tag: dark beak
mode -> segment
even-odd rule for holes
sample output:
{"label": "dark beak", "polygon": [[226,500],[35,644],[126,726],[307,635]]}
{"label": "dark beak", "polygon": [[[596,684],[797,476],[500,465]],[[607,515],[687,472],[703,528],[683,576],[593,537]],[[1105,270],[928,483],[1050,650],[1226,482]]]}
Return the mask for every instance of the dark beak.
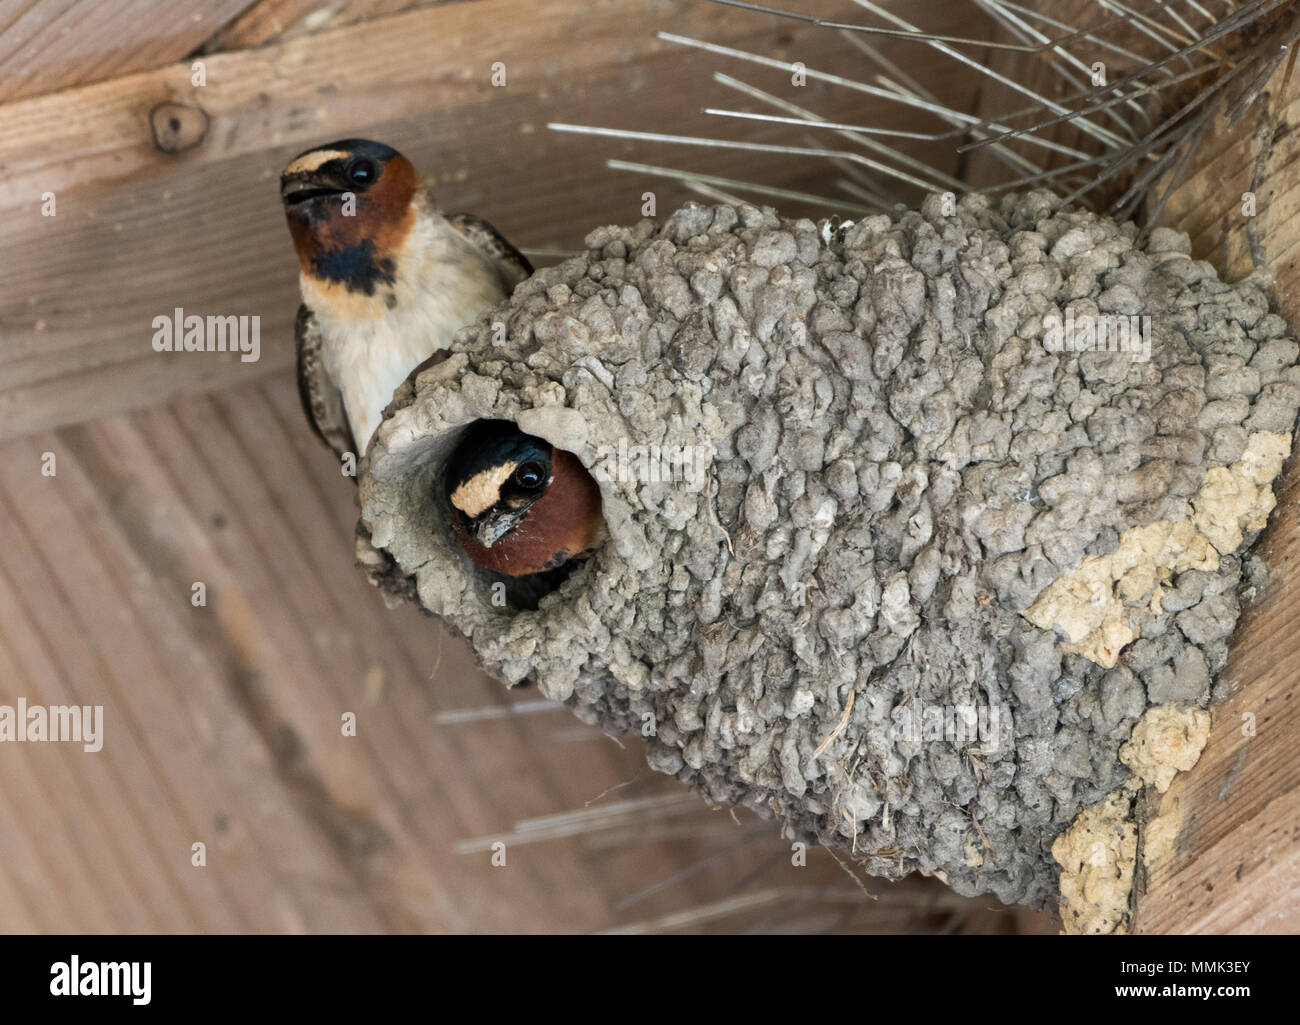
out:
{"label": "dark beak", "polygon": [[341,195],[345,190],[336,187],[307,175],[299,175],[281,180],[281,197],[284,205],[291,206],[325,196]]}
{"label": "dark beak", "polygon": [[490,548],[518,525],[523,516],[523,510],[506,512],[494,510],[486,514],[474,524],[474,534],[477,541],[485,548]]}

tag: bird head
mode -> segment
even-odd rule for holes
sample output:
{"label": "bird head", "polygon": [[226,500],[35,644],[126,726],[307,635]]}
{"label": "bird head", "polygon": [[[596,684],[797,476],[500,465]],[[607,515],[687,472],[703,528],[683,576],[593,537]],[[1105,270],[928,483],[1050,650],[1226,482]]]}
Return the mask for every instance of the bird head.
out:
{"label": "bird head", "polygon": [[415,199],[422,194],[420,179],[412,163],[389,146],[367,140],[349,139],[311,149],[294,158],[281,173],[280,194],[303,274],[326,292],[341,291],[372,296],[395,279],[396,257],[416,221]]}
{"label": "bird head", "polygon": [[479,420],[467,429],[446,465],[444,485],[456,537],[473,562],[501,573],[516,576],[549,571],[594,548],[600,537],[603,524],[599,488],[575,456],[521,430],[509,421]]}

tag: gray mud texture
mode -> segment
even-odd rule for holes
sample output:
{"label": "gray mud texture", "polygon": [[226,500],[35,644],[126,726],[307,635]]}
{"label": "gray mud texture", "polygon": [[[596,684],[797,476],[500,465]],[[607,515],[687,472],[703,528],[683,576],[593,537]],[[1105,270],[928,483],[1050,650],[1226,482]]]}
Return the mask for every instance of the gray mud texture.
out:
{"label": "gray mud texture", "polygon": [[[755,207],[686,205],[662,222],[594,230],[585,255],[539,272],[400,389],[362,470],[362,516],[374,539],[417,584],[420,603],[464,635],[487,669],[510,683],[528,677],[586,722],[646,738],[649,764],[721,802],[780,817],[793,840],[822,842],[888,878],[919,870],[940,875],[957,891],[1039,906],[1055,901],[1057,870],[1048,848],[1074,816],[1128,778],[1116,752],[1148,706],[1178,700],[1207,705],[1238,615],[1242,560],[1260,524],[1210,569],[1182,570],[1124,602],[1140,633],[1111,668],[1065,650],[1062,631],[1035,627],[1023,615],[1044,589],[1092,556],[1110,556],[1130,527],[1185,519],[1209,468],[1239,462],[1253,433],[1290,434],[1300,405],[1299,350],[1256,279],[1225,285],[1208,264],[1190,258],[1187,237],[1162,229],[1138,246],[1134,226],[1059,208],[1049,193],[1027,193],[996,202],[968,196],[946,217],[939,196],[895,218],[874,215],[835,233]],[[460,427],[477,418],[504,418],[577,454],[601,480],[610,539],[533,613],[504,610],[453,540],[438,478]],[[1045,318],[1074,313],[1150,316],[1151,352],[1047,351]],[[636,445],[702,456],[703,477],[660,481]]]}

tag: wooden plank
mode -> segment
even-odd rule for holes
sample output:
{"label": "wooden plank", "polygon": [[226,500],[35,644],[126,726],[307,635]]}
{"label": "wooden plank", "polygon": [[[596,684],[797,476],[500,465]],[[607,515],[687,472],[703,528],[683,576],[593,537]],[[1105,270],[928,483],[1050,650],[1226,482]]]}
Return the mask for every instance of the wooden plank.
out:
{"label": "wooden plank", "polygon": [[[128,684],[125,671],[115,675],[101,660],[99,650],[78,614],[77,599],[86,607],[83,581],[56,577],[63,544],[38,545],[33,542],[52,524],[41,512],[38,522],[30,519],[42,498],[50,500],[53,488],[24,499],[25,489],[39,482],[39,448],[27,458],[3,464],[5,501],[0,516],[6,536],[15,540],[3,550],[6,580],[23,601],[26,613],[14,623],[14,632],[38,639],[41,647],[50,654],[51,675],[41,679],[14,677],[12,699],[31,691],[48,702],[60,704],[101,704],[118,710],[116,698]],[[119,829],[128,829],[145,840],[148,850],[143,863],[154,882],[150,909],[165,930],[196,928],[200,923],[175,861],[190,844],[160,781],[138,745],[131,743],[109,745],[106,733],[105,748],[79,774],[96,792],[93,800],[109,810]],[[89,557],[81,563],[90,572],[84,583],[93,586],[96,566]],[[6,750],[9,757],[29,757],[27,748]],[[129,738],[133,732],[129,723],[117,726]],[[63,526],[69,523],[67,509],[59,509]],[[62,534],[64,540],[77,537],[76,530]],[[20,491],[12,490],[13,482],[20,482]],[[75,570],[70,559],[65,571]]]}
{"label": "wooden plank", "polygon": [[407,0],[259,0],[204,43],[204,51],[211,53],[243,49],[331,28],[336,28],[418,7],[466,0]]}
{"label": "wooden plank", "polygon": [[[88,754],[73,748],[9,749],[3,757],[8,792],[25,790],[25,784],[45,789],[39,800],[51,810],[57,810],[70,836],[60,839],[56,833],[42,837],[42,845],[56,862],[65,845],[80,852],[84,875],[96,884],[90,898],[79,900],[65,921],[91,930],[137,932],[158,930],[162,921],[153,917],[143,894],[137,867],[124,857],[101,807],[87,788],[84,767],[76,762]],[[22,629],[26,621],[7,580],[0,580],[0,609],[8,626],[0,643],[0,671],[13,688],[24,684],[21,694],[32,704],[51,703],[35,680],[36,668],[19,660],[17,649],[35,633],[24,629],[25,638],[15,637],[14,629]],[[0,829],[0,834],[27,829],[26,816],[16,809],[4,817],[9,828]],[[0,838],[0,853],[7,864],[23,865],[23,855]],[[6,703],[12,704],[16,694],[5,693]]]}
{"label": "wooden plank", "polygon": [[[1280,70],[1269,85],[1273,103],[1260,103],[1233,134],[1211,134],[1198,154],[1193,175],[1172,195],[1164,221],[1190,233],[1195,255],[1213,262],[1230,279],[1239,279],[1261,265],[1275,277],[1278,308],[1292,326],[1300,323],[1300,131],[1300,70],[1296,71],[1284,96],[1277,96],[1284,74]],[[1244,193],[1255,193],[1257,214],[1248,217],[1243,208]]]}
{"label": "wooden plank", "polygon": [[[1300,624],[1300,459],[1292,457],[1276,490],[1278,502],[1261,545],[1270,568],[1267,586],[1246,606],[1223,677],[1227,697],[1215,707],[1212,734],[1199,764],[1179,777],[1151,814],[1172,810],[1183,822],[1173,855],[1155,864],[1138,905],[1137,928],[1147,932],[1300,932],[1300,762],[1296,758],[1295,739],[1300,733],[1300,655],[1294,643]],[[1193,174],[1172,198],[1165,220],[1192,235],[1194,255],[1210,260],[1233,279],[1251,271],[1259,258],[1275,277],[1278,308],[1294,329],[1300,322],[1300,141],[1300,80],[1280,95],[1281,70],[1270,84],[1274,102],[1259,107],[1233,135],[1213,135],[1196,158]],[[1257,215],[1250,219],[1242,213],[1242,193],[1257,193]]]}
{"label": "wooden plank", "polygon": [[251,4],[250,0],[38,0],[13,0],[0,6],[0,102],[43,94],[159,67],[183,59]]}
{"label": "wooden plank", "polygon": [[[638,219],[642,191],[657,191],[661,213],[690,194],[656,179],[604,172],[604,157],[618,156],[828,192],[838,174],[810,161],[549,135],[547,119],[787,142],[790,129],[723,126],[696,113],[704,98],[750,106],[709,81],[718,68],[843,121],[865,118],[858,93],[792,88],[787,75],[668,46],[652,38],[658,27],[856,75],[862,58],[835,34],[703,4],[621,0],[578,8],[557,1],[483,0],[345,24],[386,5],[337,4],[328,27],[301,17],[264,49],[208,57],[209,86],[191,88],[188,64],[0,106],[0,251],[11,253],[0,303],[0,436],[25,436],[0,448],[0,678],[49,703],[104,694],[113,740],[95,757],[58,746],[0,750],[14,785],[0,795],[0,931],[660,931],[1023,931],[1044,920],[956,897],[932,879],[868,885],[870,900],[819,851],[800,869],[772,823],[703,806],[670,779],[649,773],[637,744],[618,745],[559,710],[528,711],[536,695],[506,692],[476,671],[467,649],[410,609],[388,612],[352,565],[353,491],[303,425],[287,367],[295,272],[275,194],[275,173],[290,153],[328,137],[367,132],[397,144],[432,174],[447,206],[479,210],[523,245],[570,248],[595,224]],[[151,352],[151,318],[179,304],[193,311],[263,315],[263,360],[257,364]],[[165,153],[155,145],[149,115],[163,101],[204,107],[208,130],[195,147]],[[261,45],[301,9],[291,0],[263,0],[210,46]],[[964,75],[951,68],[926,78],[950,102],[963,102]],[[209,868],[189,867],[189,842],[208,837]],[[892,107],[869,118],[884,127],[910,128],[908,115]],[[510,86],[492,90],[486,76],[494,59],[507,61]],[[493,867],[482,844],[508,839],[508,867]],[[359,737],[340,736],[339,713],[358,710]],[[57,452],[59,477],[38,476],[41,452]],[[193,581],[208,582],[209,607],[188,604]],[[58,216],[40,217],[42,192],[57,192]],[[537,46],[539,23],[556,42]]]}
{"label": "wooden plank", "polygon": [[1295,572],[1300,544],[1300,473],[1292,460],[1262,550],[1271,567],[1268,584],[1250,604],[1238,630],[1224,677],[1227,697],[1215,707],[1212,734],[1200,762],[1188,773],[1181,774],[1150,814],[1169,812],[1182,820],[1174,853],[1153,865],[1147,887],[1138,904],[1138,927],[1144,932],[1296,932],[1300,927],[1300,764],[1295,755],[1295,739],[1300,733],[1300,652],[1293,641],[1300,630],[1300,575]]}
{"label": "wooden plank", "polygon": [[[1300,552],[1300,460],[1291,459],[1277,485],[1278,504],[1261,545],[1272,569],[1268,585],[1248,603],[1216,691],[1226,697],[1212,708],[1215,726],[1198,766],[1177,778],[1164,798],[1151,797],[1147,818],[1166,812],[1182,816],[1173,853],[1153,863],[1138,898],[1135,929],[1145,932],[1294,932],[1300,930],[1300,767],[1293,750],[1300,718],[1293,693],[1300,667],[1293,641],[1300,624],[1300,578],[1293,572]],[[1240,279],[1261,263],[1274,275],[1276,307],[1294,328],[1300,324],[1300,139],[1291,127],[1300,122],[1300,83],[1293,82],[1283,98],[1261,104],[1230,134],[1220,120],[1201,142],[1185,182],[1173,195],[1160,222],[1189,233],[1195,257],[1209,260],[1227,280]],[[1069,89],[1040,54],[995,56],[993,67],[1046,96],[1061,97]],[[991,117],[1021,105],[1010,89],[988,86],[981,98],[981,114]],[[980,150],[968,169],[980,185],[1007,179],[1005,171]],[[1130,63],[1082,42],[1071,47],[1085,63],[1104,58],[1113,81]],[[1087,0],[1066,0],[1053,16],[1080,27],[1097,15]],[[1122,26],[1107,32],[1107,39],[1124,42],[1141,54],[1154,50]],[[1076,129],[1052,129],[1050,138],[1093,150]],[[1257,216],[1243,214],[1242,193],[1257,191]],[[1242,736],[1243,716],[1250,712],[1258,723],[1255,737]],[[1276,98],[1283,75],[1280,70],[1269,87]],[[1255,163],[1263,140],[1268,153],[1262,163]],[[1280,123],[1272,125],[1272,113],[1280,110]],[[1162,184],[1148,194],[1159,198]]]}
{"label": "wooden plank", "polygon": [[[1016,931],[1027,927],[1017,912],[955,897],[932,879],[868,885],[875,899],[865,898],[831,858],[814,851],[806,868],[795,867],[774,823],[709,807],[674,781],[648,771],[638,743],[619,745],[528,691],[510,692],[478,673],[466,647],[410,608],[389,612],[352,563],[353,490],[303,424],[292,382],[280,379],[0,445],[0,645],[0,699],[105,704],[105,749],[94,755],[62,745],[0,745],[0,931],[276,932],[841,930]],[[190,867],[189,843],[208,841],[208,866]],[[357,711],[358,737],[342,738],[339,714]],[[487,844],[507,842],[507,867],[492,867]],[[208,606],[189,603],[194,580],[208,583]],[[46,450],[57,454],[57,477],[38,473]]]}
{"label": "wooden plank", "polygon": [[[290,322],[296,306],[296,269],[275,190],[278,170],[294,151],[333,137],[362,133],[391,141],[431,175],[446,207],[476,210],[525,247],[573,249],[592,226],[639,219],[643,191],[655,190],[662,214],[693,194],[677,183],[603,169],[604,158],[618,156],[834,194],[839,173],[812,159],[556,135],[543,127],[550,120],[789,142],[786,126],[722,125],[698,112],[708,97],[734,107],[750,101],[710,81],[717,68],[841,120],[862,118],[862,94],[816,85],[796,89],[785,74],[657,41],[653,31],[662,28],[851,73],[864,69],[861,54],[835,33],[702,3],[665,8],[645,0],[576,7],[562,0],[479,0],[408,12],[253,50],[210,57],[207,88],[192,88],[187,67],[176,67],[3,106],[0,115],[0,251],[24,255],[9,268],[0,303],[0,438],[81,421],[283,371],[292,361]],[[200,314],[260,315],[262,359],[245,364],[226,354],[156,354],[150,347],[152,319],[179,307]],[[203,107],[209,124],[201,143],[178,154],[161,152],[153,142],[147,114],[163,101]],[[933,78],[933,89],[957,103],[962,86],[959,69],[947,67]],[[887,127],[908,127],[908,113],[894,107],[872,118]],[[506,62],[507,87],[490,85],[491,65]],[[40,196],[55,192],[57,216],[42,217]],[[547,24],[551,46],[537,46],[536,25]]]}

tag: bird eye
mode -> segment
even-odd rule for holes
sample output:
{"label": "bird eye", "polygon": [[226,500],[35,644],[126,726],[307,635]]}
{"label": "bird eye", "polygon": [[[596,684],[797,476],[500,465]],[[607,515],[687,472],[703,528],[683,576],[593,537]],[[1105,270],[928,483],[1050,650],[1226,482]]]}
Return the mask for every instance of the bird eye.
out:
{"label": "bird eye", "polygon": [[523,463],[517,468],[514,475],[516,483],[523,488],[531,490],[539,487],[545,482],[546,476],[545,468],[539,461],[531,460]]}
{"label": "bird eye", "polygon": [[374,182],[377,175],[377,170],[374,163],[369,159],[362,157],[353,160],[347,167],[347,176],[352,183],[359,186],[367,186]]}

